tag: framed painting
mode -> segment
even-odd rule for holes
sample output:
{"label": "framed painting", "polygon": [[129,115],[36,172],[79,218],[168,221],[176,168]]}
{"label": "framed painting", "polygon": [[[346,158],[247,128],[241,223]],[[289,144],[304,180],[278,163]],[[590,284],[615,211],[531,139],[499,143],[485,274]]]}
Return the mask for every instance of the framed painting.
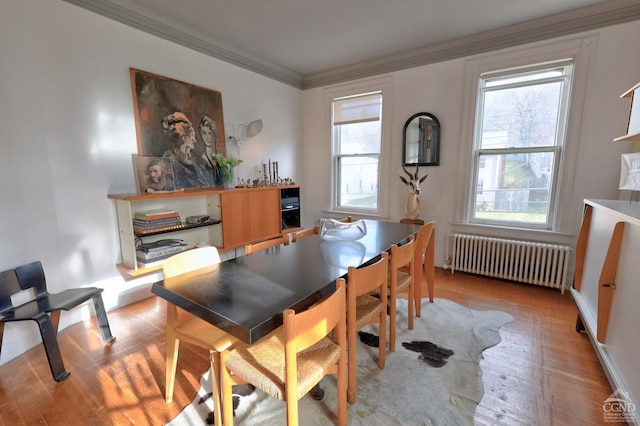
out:
{"label": "framed painting", "polygon": [[163,157],[145,157],[132,154],[137,187],[139,192],[175,191],[177,189],[175,183],[171,159]]}
{"label": "framed painting", "polygon": [[177,189],[184,188],[216,186],[223,186],[221,170],[213,159],[217,153],[226,153],[222,99],[220,92],[132,68],[130,72],[138,149],[138,155],[145,157],[161,157],[170,159],[173,171],[174,182]]}

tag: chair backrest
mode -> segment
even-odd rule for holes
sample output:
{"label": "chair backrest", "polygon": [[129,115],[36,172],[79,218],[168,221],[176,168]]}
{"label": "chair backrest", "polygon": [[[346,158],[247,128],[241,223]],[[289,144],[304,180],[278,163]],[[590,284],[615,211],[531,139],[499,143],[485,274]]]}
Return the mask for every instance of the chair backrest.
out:
{"label": "chair backrest", "polygon": [[[297,418],[297,401],[302,395],[299,396],[297,355],[327,336],[331,333],[341,350],[340,369],[345,370],[346,364],[347,341],[345,287],[343,278],[336,281],[337,289],[332,295],[303,312],[295,314],[293,310],[288,309],[283,312],[283,322],[285,354],[285,397],[287,401],[295,401],[295,405],[287,403],[287,416],[288,420]],[[342,405],[346,407],[346,401],[342,401]],[[294,419],[292,424],[299,424]]]}
{"label": "chair backrest", "polygon": [[179,253],[168,258],[163,263],[163,273],[165,278],[168,278],[219,263],[221,260],[217,248],[213,246],[207,246],[209,247],[196,248]]}
{"label": "chair backrest", "polygon": [[435,221],[432,221],[422,226],[421,226],[417,234],[415,250],[414,257],[414,270],[418,275],[413,274],[418,278],[420,277],[420,272],[423,266],[425,260],[425,256],[427,248],[432,241],[434,231]]}
{"label": "chair backrest", "polygon": [[318,234],[320,233],[320,229],[319,225],[316,225],[312,228],[311,228],[299,231],[292,234],[292,242],[296,242],[298,239],[312,235]]}
{"label": "chair backrest", "polygon": [[0,313],[15,308],[10,297],[22,291],[32,289],[34,297],[29,295],[28,299],[38,298],[49,294],[47,290],[44,271],[40,261],[36,261],[0,273]]}
{"label": "chair backrest", "polygon": [[289,238],[288,234],[283,234],[282,236],[264,241],[258,243],[246,245],[245,248],[245,254],[250,255],[258,251],[271,247],[282,244],[287,245],[289,244]]}
{"label": "chair backrest", "polygon": [[34,290],[36,298],[49,294],[46,285],[46,281],[43,267],[40,261],[36,261],[34,262],[16,267],[15,270],[17,276],[22,290],[27,290],[31,288]]}
{"label": "chair backrest", "polygon": [[0,272],[0,313],[12,310],[14,307],[12,303],[11,296],[21,291],[21,287],[14,269],[4,271]]}
{"label": "chair backrest", "polygon": [[327,336],[336,328],[335,339],[346,338],[346,292],[344,279],[337,279],[336,284],[336,291],[330,296],[306,310],[296,314],[293,310],[288,309],[283,312],[283,321],[284,327],[286,362],[290,362],[289,355],[293,355],[294,361],[296,354],[308,348]]}
{"label": "chair backrest", "polygon": [[388,253],[384,252],[380,254],[380,259],[369,265],[357,268],[352,266],[348,267],[347,282],[347,293],[348,303],[355,301],[355,298],[360,295],[379,291],[381,300],[386,300],[387,294],[388,269],[389,265],[389,257]]}
{"label": "chair backrest", "polygon": [[415,237],[411,235],[408,242],[400,246],[396,245],[392,245],[390,250],[391,254],[390,256],[389,267],[392,273],[402,267],[407,265],[411,268],[415,259],[415,252],[416,246],[415,241]]}
{"label": "chair backrest", "polygon": [[434,229],[435,221],[432,221],[428,223],[421,226],[417,234],[416,241],[416,254],[419,253],[423,256],[427,246],[427,245],[431,238]]}

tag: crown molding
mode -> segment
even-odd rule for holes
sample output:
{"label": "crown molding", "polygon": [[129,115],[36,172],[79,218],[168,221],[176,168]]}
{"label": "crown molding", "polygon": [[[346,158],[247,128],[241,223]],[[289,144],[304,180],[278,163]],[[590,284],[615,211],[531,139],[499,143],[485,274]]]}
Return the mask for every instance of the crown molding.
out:
{"label": "crown molding", "polygon": [[292,71],[249,56],[206,39],[202,36],[188,32],[188,30],[182,29],[177,24],[165,22],[162,18],[150,16],[107,0],[62,0],[68,3],[90,11],[128,26],[175,43],[207,55],[238,66],[300,89],[303,89],[303,79],[301,75]]}
{"label": "crown molding", "polygon": [[228,48],[223,47],[219,44],[174,25],[121,6],[107,0],[64,0],[64,1],[126,25],[175,43],[303,90],[369,77],[391,72],[474,55],[591,30],[632,21],[640,20],[640,3],[636,0],[615,0],[509,26],[458,39],[325,71],[302,76],[292,71]]}
{"label": "crown molding", "polygon": [[303,89],[324,86],[366,77],[479,54],[581,32],[632,21],[640,20],[640,3],[634,0],[617,0],[568,12],[534,20],[441,43],[343,67],[304,76]]}

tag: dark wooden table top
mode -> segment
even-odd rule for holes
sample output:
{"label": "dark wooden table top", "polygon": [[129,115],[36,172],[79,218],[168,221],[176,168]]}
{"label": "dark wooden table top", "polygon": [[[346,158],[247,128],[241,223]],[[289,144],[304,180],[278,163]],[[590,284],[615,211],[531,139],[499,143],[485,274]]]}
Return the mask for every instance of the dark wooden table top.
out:
{"label": "dark wooden table top", "polygon": [[250,256],[243,256],[206,268],[154,283],[152,287],[153,293],[207,321],[248,343],[253,343],[282,324],[282,312],[286,309],[303,310],[335,291],[335,280],[345,275],[349,266],[361,266],[374,259],[382,252],[389,250],[392,244],[400,243],[419,230],[418,225],[366,220],[367,234],[360,239],[353,241],[335,241],[323,240],[318,234],[303,238],[296,242],[260,251]]}

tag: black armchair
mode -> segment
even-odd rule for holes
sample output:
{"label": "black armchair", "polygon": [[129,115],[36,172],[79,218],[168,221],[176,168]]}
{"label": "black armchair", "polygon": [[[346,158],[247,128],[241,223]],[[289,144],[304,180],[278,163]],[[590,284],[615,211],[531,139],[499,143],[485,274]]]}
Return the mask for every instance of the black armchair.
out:
{"label": "black armchair", "polygon": [[[111,333],[101,294],[104,289],[92,287],[65,290],[59,293],[52,294],[47,291],[45,276],[41,262],[37,261],[16,268],[0,272],[0,352],[2,347],[4,329],[5,323],[11,322],[31,320],[38,324],[52,374],[55,381],[63,381],[70,373],[65,369],[57,342],[57,334],[60,315],[61,310],[71,310],[92,298],[101,333],[104,343],[110,343],[115,339]],[[11,296],[23,290],[33,289],[35,298],[18,306],[13,305]]]}

